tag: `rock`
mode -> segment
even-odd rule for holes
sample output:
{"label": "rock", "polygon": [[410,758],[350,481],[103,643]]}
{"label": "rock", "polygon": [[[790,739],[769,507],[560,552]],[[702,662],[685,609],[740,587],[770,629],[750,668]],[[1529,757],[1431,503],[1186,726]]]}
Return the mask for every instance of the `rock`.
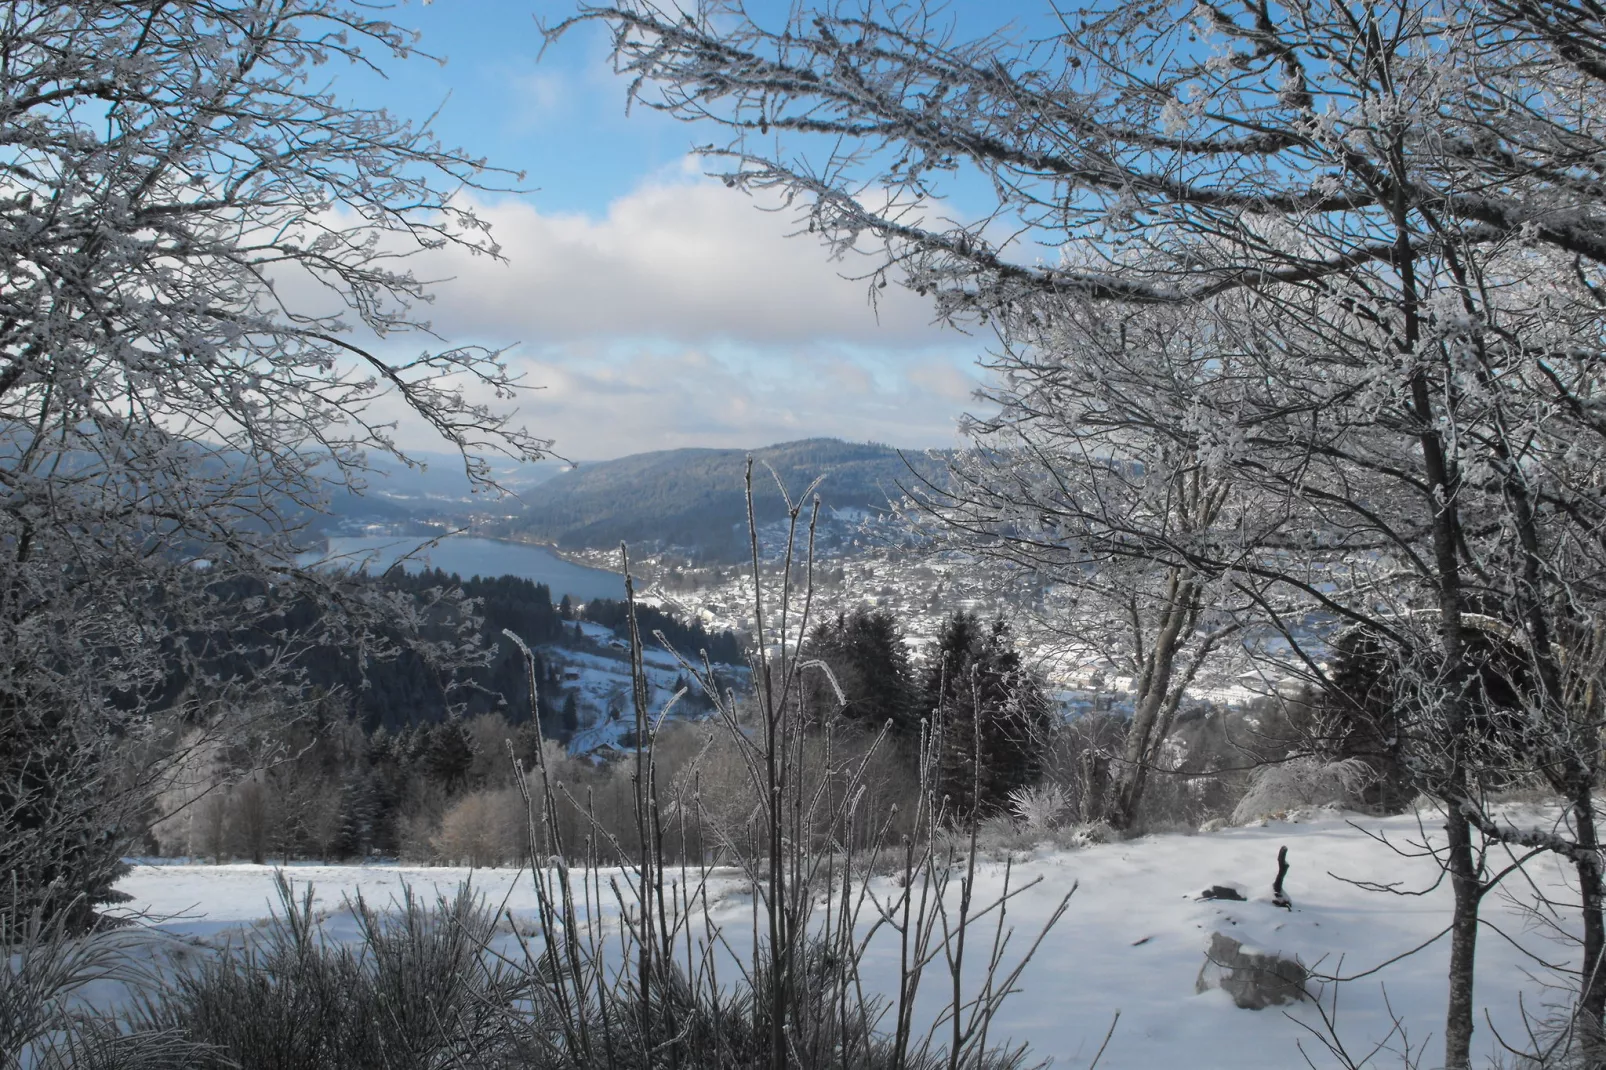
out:
{"label": "rock", "polygon": [[1231,994],[1237,1007],[1257,1010],[1310,998],[1305,988],[1310,972],[1296,959],[1283,958],[1280,954],[1245,950],[1240,942],[1217,931],[1212,936],[1206,959],[1196,981],[1196,993],[1218,987]]}
{"label": "rock", "polygon": [[1236,888],[1226,885],[1215,885],[1203,891],[1199,896],[1199,900],[1219,900],[1246,901],[1246,897]]}

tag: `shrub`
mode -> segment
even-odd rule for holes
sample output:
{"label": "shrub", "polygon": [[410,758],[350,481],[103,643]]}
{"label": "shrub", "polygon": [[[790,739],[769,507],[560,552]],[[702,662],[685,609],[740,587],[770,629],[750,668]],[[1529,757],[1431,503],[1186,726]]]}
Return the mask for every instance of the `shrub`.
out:
{"label": "shrub", "polygon": [[1067,796],[1065,790],[1057,784],[1045,782],[1037,785],[1013,789],[1007,796],[1011,812],[1027,834],[1043,834],[1050,831],[1067,809]]}
{"label": "shrub", "polygon": [[1233,824],[1243,824],[1266,815],[1300,807],[1333,804],[1351,806],[1375,775],[1369,764],[1354,758],[1328,762],[1313,756],[1297,756],[1286,761],[1262,766],[1251,774],[1249,790],[1239,802],[1233,813]]}
{"label": "shrub", "polygon": [[464,795],[451,805],[442,818],[440,828],[430,839],[438,860],[447,864],[465,865],[477,868],[524,862],[528,853],[527,810],[515,788],[478,790]]}
{"label": "shrub", "polygon": [[86,1012],[80,1000],[88,986],[145,985],[153,980],[136,947],[137,935],[131,932],[98,933],[88,938],[70,937],[69,913],[59,913],[47,920],[41,910],[25,918],[0,911],[0,1043],[0,1069],[15,1070],[22,1067],[135,1070],[179,1070],[202,1065],[208,1052],[172,1029],[131,1026]]}
{"label": "shrub", "polygon": [[488,947],[495,928],[495,914],[467,886],[428,907],[407,892],[396,914],[379,915],[360,899],[352,904],[361,940],[353,946],[327,941],[320,935],[309,887],[299,902],[282,874],[278,878],[280,908],[264,931],[180,974],[172,987],[143,1002],[134,1019],[142,1030],[180,1035],[211,1050],[211,1067],[245,1066],[258,1070],[398,1070],[463,1064],[462,1055],[473,1052],[475,1066],[506,1065],[522,1049],[521,1036],[537,1024],[513,1010],[530,990],[530,975],[498,959]]}

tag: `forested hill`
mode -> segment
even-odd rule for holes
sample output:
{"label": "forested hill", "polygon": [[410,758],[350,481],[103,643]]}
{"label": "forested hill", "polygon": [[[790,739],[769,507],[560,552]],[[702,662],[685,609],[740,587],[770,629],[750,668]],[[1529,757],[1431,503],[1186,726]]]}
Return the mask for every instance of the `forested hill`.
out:
{"label": "forested hill", "polygon": [[760,524],[784,518],[785,504],[768,469],[773,469],[792,496],[801,495],[815,478],[823,477],[818,491],[828,512],[865,510],[873,514],[885,513],[889,502],[911,478],[910,463],[934,478],[943,471],[943,463],[913,450],[903,453],[885,445],[850,443],[834,439],[810,439],[750,451],[735,449],[685,449],[647,453],[580,466],[524,493],[525,513],[511,531],[567,548],[612,547],[623,541],[639,547],[682,549],[709,560],[736,560],[746,553],[746,508],[743,477],[748,454],[755,458],[755,504]]}

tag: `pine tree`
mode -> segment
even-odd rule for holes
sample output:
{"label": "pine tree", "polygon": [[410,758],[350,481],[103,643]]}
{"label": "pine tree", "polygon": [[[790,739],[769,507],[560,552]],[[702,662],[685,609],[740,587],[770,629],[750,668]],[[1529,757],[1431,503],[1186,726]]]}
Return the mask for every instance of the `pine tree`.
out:
{"label": "pine tree", "polygon": [[570,691],[565,695],[561,715],[561,723],[564,731],[571,735],[579,729],[579,722],[576,697],[574,692]]}
{"label": "pine tree", "polygon": [[332,855],[342,859],[361,858],[372,844],[379,807],[371,776],[365,769],[347,771],[340,785],[339,818],[332,846]]}
{"label": "pine tree", "polygon": [[436,726],[429,732],[427,748],[423,756],[424,766],[429,776],[443,787],[450,794],[464,787],[474,759],[473,742],[467,727],[461,719],[453,718]]}
{"label": "pine tree", "polygon": [[941,732],[940,770],[941,790],[949,799],[950,814],[957,820],[1002,809],[1011,790],[1034,783],[1042,772],[1033,740],[1041,737],[1049,709],[1039,681],[1023,667],[1004,619],[985,626],[973,612],[959,610],[945,623],[927,671],[920,708],[933,717]]}
{"label": "pine tree", "polygon": [[99,779],[85,774],[106,762],[113,742],[108,733],[88,744],[72,735],[67,717],[47,697],[4,695],[0,697],[0,719],[8,745],[0,749],[0,833],[8,838],[6,856],[13,868],[2,878],[37,894],[28,905],[48,916],[60,917],[72,931],[84,931],[93,923],[98,906],[125,901],[130,897],[112,887],[130,869],[121,859],[129,832],[117,826],[113,807],[97,805],[97,797],[106,793]]}
{"label": "pine tree", "polygon": [[[915,681],[903,635],[894,615],[889,610],[860,607],[813,628],[801,656],[826,663],[842,692],[841,716],[876,729],[890,720],[897,731],[911,731],[918,727],[920,717]],[[808,674],[805,700],[811,715],[819,717],[837,709],[836,693],[818,671]]]}

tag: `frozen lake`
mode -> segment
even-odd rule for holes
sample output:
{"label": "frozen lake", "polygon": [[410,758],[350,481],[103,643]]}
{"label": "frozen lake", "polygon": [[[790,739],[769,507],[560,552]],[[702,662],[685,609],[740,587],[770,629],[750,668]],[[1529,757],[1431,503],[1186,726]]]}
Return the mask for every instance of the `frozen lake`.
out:
{"label": "frozen lake", "polygon": [[544,547],[471,536],[448,536],[432,546],[419,537],[395,536],[330,536],[327,557],[333,562],[365,567],[371,572],[380,573],[405,556],[404,568],[413,573],[431,567],[466,578],[512,575],[548,585],[556,602],[564,593],[579,601],[601,598],[624,598],[623,576],[619,573],[578,565],[565,561]]}

